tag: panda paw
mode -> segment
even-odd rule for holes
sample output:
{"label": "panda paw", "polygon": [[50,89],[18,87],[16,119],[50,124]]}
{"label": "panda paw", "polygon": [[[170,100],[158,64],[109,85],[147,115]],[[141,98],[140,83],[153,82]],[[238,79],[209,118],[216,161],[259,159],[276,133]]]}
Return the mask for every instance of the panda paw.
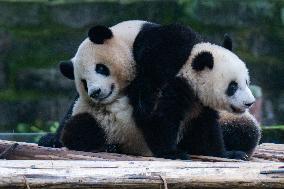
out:
{"label": "panda paw", "polygon": [[245,152],[241,151],[226,151],[226,158],[233,159],[237,159],[247,161],[249,160],[249,157]]}
{"label": "panda paw", "polygon": [[45,135],[40,138],[38,142],[38,145],[41,146],[47,147],[58,148],[62,147],[62,145],[59,140],[59,138],[56,134],[50,133],[49,133]]}
{"label": "panda paw", "polygon": [[105,151],[109,153],[120,153],[119,148],[119,146],[115,144],[106,144],[105,147]]}
{"label": "panda paw", "polygon": [[175,160],[179,159],[180,160],[189,160],[190,158],[188,154],[186,152],[175,150],[176,151],[172,151],[157,155],[157,157],[162,158]]}

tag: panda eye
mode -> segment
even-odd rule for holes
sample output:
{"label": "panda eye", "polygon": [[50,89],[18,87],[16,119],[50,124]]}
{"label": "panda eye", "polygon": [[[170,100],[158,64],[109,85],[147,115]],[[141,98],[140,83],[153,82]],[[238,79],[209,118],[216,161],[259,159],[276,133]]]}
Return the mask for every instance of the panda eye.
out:
{"label": "panda eye", "polygon": [[226,94],[229,96],[233,96],[237,90],[238,88],[238,83],[234,81],[231,81],[227,89]]}
{"label": "panda eye", "polygon": [[110,72],[108,68],[103,64],[97,64],[95,70],[97,73],[105,76],[109,76],[110,74]]}

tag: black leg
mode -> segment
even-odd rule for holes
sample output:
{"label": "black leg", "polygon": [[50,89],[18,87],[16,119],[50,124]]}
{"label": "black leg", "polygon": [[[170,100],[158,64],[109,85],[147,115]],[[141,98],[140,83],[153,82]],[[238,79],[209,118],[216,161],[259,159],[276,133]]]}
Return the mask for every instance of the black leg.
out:
{"label": "black leg", "polygon": [[248,113],[242,114],[244,115],[236,115],[231,113],[223,112],[220,114],[220,118],[219,123],[223,132],[224,141],[226,149],[230,151],[242,151],[246,152],[248,156],[252,156],[254,150],[258,144],[261,137],[261,129],[259,125],[254,118],[253,116]]}
{"label": "black leg", "polygon": [[58,136],[54,133],[49,133],[45,135],[40,138],[38,142],[38,145],[41,146],[47,147],[58,148],[62,147],[62,145],[60,141],[59,142],[59,137],[56,137]]}
{"label": "black leg", "polygon": [[244,152],[240,151],[226,151],[224,144],[223,138],[222,131],[218,123],[218,114],[215,110],[205,107],[197,118],[192,119],[186,126],[187,128],[184,136],[182,140],[179,145],[180,148],[187,151],[189,154],[198,155],[203,155],[221,157],[235,159],[242,159],[246,160],[247,156]]}
{"label": "black leg", "polygon": [[85,151],[105,151],[106,143],[104,129],[100,128],[97,122],[90,114],[86,113],[82,113],[74,116],[69,119],[62,131],[61,140],[63,145],[68,148],[72,150]]}
{"label": "black leg", "polygon": [[185,125],[186,131],[182,140],[179,146],[186,151],[191,154],[196,155],[203,155],[223,157],[225,153],[225,150],[222,137],[222,134],[217,122],[218,116],[217,112],[209,108],[205,107],[202,111],[197,118],[192,119],[190,122]]}
{"label": "black leg", "polygon": [[[160,157],[174,159],[188,159],[188,156],[184,152],[177,150],[177,137],[179,130],[181,121],[185,118],[185,114],[190,108],[190,103],[193,101],[190,98],[194,96],[192,90],[188,86],[184,80],[178,78],[164,85],[156,95],[156,104],[153,105],[152,111],[148,111],[148,116],[137,116],[141,118],[137,123],[141,128],[145,137],[147,143],[149,147],[155,156]],[[145,96],[144,99],[151,98],[151,94],[147,94],[150,96]],[[136,117],[138,112],[136,110]]]}

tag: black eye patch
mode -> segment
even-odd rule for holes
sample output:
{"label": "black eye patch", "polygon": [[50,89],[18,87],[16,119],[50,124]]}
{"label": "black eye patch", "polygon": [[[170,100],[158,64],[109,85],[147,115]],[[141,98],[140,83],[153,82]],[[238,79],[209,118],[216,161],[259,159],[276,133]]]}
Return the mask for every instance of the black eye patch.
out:
{"label": "black eye patch", "polygon": [[107,66],[106,66],[103,64],[97,64],[95,70],[97,73],[105,76],[109,76],[110,75],[110,71]]}
{"label": "black eye patch", "polygon": [[226,93],[228,96],[233,96],[237,90],[238,88],[238,83],[234,81],[231,81],[229,85],[228,86]]}

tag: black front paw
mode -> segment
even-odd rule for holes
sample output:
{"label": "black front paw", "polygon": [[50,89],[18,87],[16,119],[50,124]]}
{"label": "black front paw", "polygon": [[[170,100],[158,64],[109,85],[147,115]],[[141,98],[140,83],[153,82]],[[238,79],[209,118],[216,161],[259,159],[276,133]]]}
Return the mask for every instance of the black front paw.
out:
{"label": "black front paw", "polygon": [[248,161],[249,159],[249,157],[245,152],[241,151],[226,151],[226,153],[225,157],[231,159],[236,159]]}
{"label": "black front paw", "polygon": [[162,153],[156,155],[156,157],[158,157],[162,158],[175,160],[177,159],[184,160],[188,160],[190,159],[189,155],[185,152],[176,150],[172,151],[169,151]]}
{"label": "black front paw", "polygon": [[87,113],[81,113],[83,114],[78,114],[70,118],[63,129],[61,136],[61,140],[64,146],[72,150],[87,151],[100,151],[103,149],[106,142],[104,130],[100,128],[98,123],[97,122],[93,117],[93,116]]}
{"label": "black front paw", "polygon": [[58,148],[62,147],[62,145],[59,140],[59,136],[56,136],[58,135],[51,133],[49,133],[41,137],[38,143],[39,146],[50,147],[54,148]]}
{"label": "black front paw", "polygon": [[120,145],[114,144],[106,144],[104,148],[105,148],[105,152],[112,153],[120,153],[119,146]]}

